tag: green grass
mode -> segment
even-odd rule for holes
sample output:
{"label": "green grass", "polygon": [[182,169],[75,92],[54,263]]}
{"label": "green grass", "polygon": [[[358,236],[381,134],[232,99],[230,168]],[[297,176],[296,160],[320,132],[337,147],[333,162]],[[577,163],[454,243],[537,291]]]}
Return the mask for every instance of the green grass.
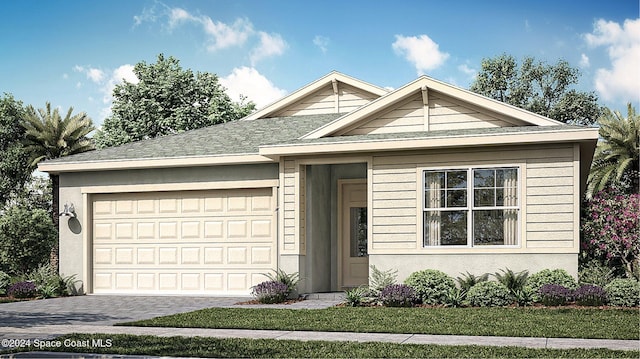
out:
{"label": "green grass", "polygon": [[[388,358],[558,358],[639,358],[640,351],[618,351],[603,349],[538,349],[514,347],[467,346],[447,346],[385,343],[330,342],[322,341],[303,341],[264,339],[232,339],[168,337],[96,334],[72,334],[55,339],[61,341],[68,339],[76,341],[90,341],[100,339],[105,343],[111,339],[112,346],[108,348],[72,348],[64,347],[52,350],[67,352],[127,355],[132,355],[234,358]],[[22,348],[21,351],[29,351],[33,348]]]}
{"label": "green grass", "polygon": [[526,308],[402,308],[364,307],[356,308],[334,307],[318,310],[219,308],[212,308],[129,323],[119,324],[131,326],[214,328],[326,331],[405,333],[494,336],[584,338],[623,339],[637,340],[640,336],[640,312],[636,309],[622,309]]}

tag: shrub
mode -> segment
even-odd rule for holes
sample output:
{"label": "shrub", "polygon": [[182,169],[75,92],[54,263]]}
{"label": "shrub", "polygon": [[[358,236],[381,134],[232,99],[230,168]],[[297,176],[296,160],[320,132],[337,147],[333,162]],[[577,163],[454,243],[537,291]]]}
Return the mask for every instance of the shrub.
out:
{"label": "shrub", "polygon": [[53,225],[50,214],[42,209],[29,209],[23,206],[14,206],[7,209],[0,218],[0,270],[12,275],[31,272],[41,265],[48,262],[52,247],[57,237],[56,231]]}
{"label": "shrub", "polygon": [[508,288],[504,284],[490,281],[484,281],[477,284],[470,288],[466,295],[467,300],[471,306],[482,307],[505,306],[510,304],[513,302],[513,298]]}
{"label": "shrub", "polygon": [[541,286],[538,292],[541,301],[544,305],[549,306],[558,306],[563,305],[570,301],[572,297],[572,290],[561,285],[557,284],[545,284]]}
{"label": "shrub", "polygon": [[390,270],[382,271],[376,268],[375,265],[371,265],[370,284],[370,289],[377,295],[385,288],[388,286],[396,283],[397,275],[398,270]]}
{"label": "shrub", "polygon": [[0,271],[0,295],[5,295],[6,293],[7,287],[9,286],[10,282],[10,276],[4,272],[2,271]]}
{"label": "shrub", "polygon": [[358,287],[350,289],[345,291],[345,305],[352,307],[357,307],[362,305],[365,297],[370,293],[369,289],[365,286],[361,286],[363,287]]}
{"label": "shrub", "polygon": [[573,292],[573,297],[577,305],[592,306],[599,306],[604,305],[607,301],[607,295],[602,287],[588,284],[581,286]]}
{"label": "shrub", "polygon": [[285,270],[277,269],[274,274],[265,274],[266,277],[271,281],[279,282],[287,286],[287,290],[286,297],[292,296],[292,294],[296,293],[296,287],[299,281],[299,275],[297,271],[291,274],[286,273]]}
{"label": "shrub", "polygon": [[542,286],[546,284],[554,284],[562,286],[569,289],[575,289],[577,286],[576,280],[563,269],[553,269],[555,270],[545,269],[530,276],[527,281],[527,286],[529,286],[534,294],[534,301],[540,301],[539,291]]}
{"label": "shrub", "polygon": [[488,273],[482,274],[484,275],[477,276],[468,272],[467,272],[461,276],[456,278],[461,290],[465,293],[472,287],[476,284],[482,282],[487,281],[489,277]]}
{"label": "shrub", "polygon": [[530,287],[526,286],[525,286],[519,290],[516,290],[513,294],[515,300],[517,305],[521,307],[525,307],[532,304],[534,301],[534,293]]}
{"label": "shrub", "polygon": [[67,296],[75,291],[74,283],[76,282],[75,275],[64,277],[57,273],[58,272],[48,264],[46,265],[42,265],[36,270],[30,273],[26,276],[27,280],[32,282],[36,285],[36,289],[39,295],[44,298],[47,298],[63,296]]}
{"label": "shrub", "polygon": [[12,284],[7,291],[8,296],[16,298],[31,298],[35,297],[37,292],[36,289],[36,285],[32,282],[26,281],[23,281]]}
{"label": "shrub", "polygon": [[498,272],[494,273],[494,276],[498,282],[503,284],[509,289],[512,294],[514,294],[518,291],[521,291],[526,284],[529,274],[529,272],[525,270],[520,272],[515,272],[510,269],[505,269]]}
{"label": "shrub", "polygon": [[386,287],[380,292],[379,297],[383,305],[389,307],[410,307],[414,305],[417,301],[415,290],[411,287],[407,285],[403,284],[391,284]]}
{"label": "shrub", "polygon": [[604,287],[610,304],[616,306],[624,306],[631,307],[640,305],[640,283],[634,279],[615,279]]}
{"label": "shrub", "polygon": [[453,307],[455,308],[463,306],[466,296],[466,291],[463,290],[458,288],[454,288],[449,291],[446,296],[444,304],[448,307]]}
{"label": "shrub", "polygon": [[272,280],[263,282],[253,287],[252,293],[260,303],[268,304],[279,303],[284,302],[287,297],[288,293],[288,289],[287,285],[281,282]]}
{"label": "shrub", "polygon": [[456,287],[452,278],[440,271],[431,269],[419,271],[413,273],[405,280],[405,284],[409,285],[415,290],[416,294],[421,301],[426,304],[440,304],[444,303],[448,292]]}
{"label": "shrub", "polygon": [[602,287],[606,286],[610,282],[614,279],[614,271],[610,268],[604,265],[598,260],[589,261],[580,268],[578,276],[580,284],[587,284],[596,285]]}
{"label": "shrub", "polygon": [[582,249],[594,257],[604,261],[611,267],[623,267],[627,277],[640,279],[640,242],[637,238],[640,224],[640,193],[630,194],[619,193],[612,189],[608,189],[599,192],[585,204],[582,231]]}

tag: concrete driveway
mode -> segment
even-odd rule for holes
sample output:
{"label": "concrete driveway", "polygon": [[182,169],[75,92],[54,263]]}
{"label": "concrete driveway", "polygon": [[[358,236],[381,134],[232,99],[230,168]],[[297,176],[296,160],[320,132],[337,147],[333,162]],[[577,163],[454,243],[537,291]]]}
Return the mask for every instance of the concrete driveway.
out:
{"label": "concrete driveway", "polygon": [[148,319],[159,316],[192,311],[210,307],[233,307],[235,303],[246,301],[248,297],[196,297],[174,296],[118,296],[86,295],[79,296],[9,303],[0,303],[0,325],[4,327],[24,328],[48,325],[97,325],[101,326],[130,321]]}

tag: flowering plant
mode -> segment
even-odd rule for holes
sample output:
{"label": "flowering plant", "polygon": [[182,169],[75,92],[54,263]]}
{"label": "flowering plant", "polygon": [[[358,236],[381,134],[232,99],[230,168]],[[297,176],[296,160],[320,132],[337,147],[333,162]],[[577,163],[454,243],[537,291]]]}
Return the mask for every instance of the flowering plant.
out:
{"label": "flowering plant", "polygon": [[382,302],[384,306],[391,307],[410,307],[418,301],[415,291],[412,287],[404,284],[390,284],[380,291],[379,297]]}
{"label": "flowering plant", "polygon": [[576,302],[576,304],[588,306],[597,306],[604,305],[607,301],[607,293],[601,286],[587,284],[583,285],[574,291],[573,296]]}
{"label": "flowering plant", "polygon": [[286,284],[276,281],[265,281],[253,287],[253,291],[252,293],[260,303],[268,304],[279,303],[284,302],[287,297],[289,288]]}
{"label": "flowering plant", "polygon": [[544,305],[551,306],[558,306],[563,305],[572,300],[572,290],[565,287],[561,285],[555,284],[546,284],[539,288],[539,293],[541,300]]}
{"label": "flowering plant", "polygon": [[37,292],[35,283],[28,281],[24,281],[22,282],[18,282],[10,286],[7,290],[8,296],[16,298],[32,298],[36,296]]}
{"label": "flowering plant", "polygon": [[582,249],[597,257],[605,260],[610,265],[621,264],[629,278],[640,278],[640,241],[638,237],[638,230],[640,223],[640,194],[621,194],[612,189],[607,189],[597,193],[585,206],[582,230],[583,234],[582,243]]}

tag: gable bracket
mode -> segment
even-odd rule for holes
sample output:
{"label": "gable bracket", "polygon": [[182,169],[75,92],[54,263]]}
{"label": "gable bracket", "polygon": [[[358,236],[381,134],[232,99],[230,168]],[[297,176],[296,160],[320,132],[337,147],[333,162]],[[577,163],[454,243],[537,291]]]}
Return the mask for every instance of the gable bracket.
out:
{"label": "gable bracket", "polygon": [[339,113],[339,100],[338,81],[335,79],[333,79],[332,82],[333,91],[334,95],[334,111],[335,113]]}
{"label": "gable bracket", "polygon": [[429,117],[429,107],[428,94],[428,90],[427,86],[422,86],[421,89],[422,98],[423,106],[423,118],[424,128],[425,132],[430,130]]}

